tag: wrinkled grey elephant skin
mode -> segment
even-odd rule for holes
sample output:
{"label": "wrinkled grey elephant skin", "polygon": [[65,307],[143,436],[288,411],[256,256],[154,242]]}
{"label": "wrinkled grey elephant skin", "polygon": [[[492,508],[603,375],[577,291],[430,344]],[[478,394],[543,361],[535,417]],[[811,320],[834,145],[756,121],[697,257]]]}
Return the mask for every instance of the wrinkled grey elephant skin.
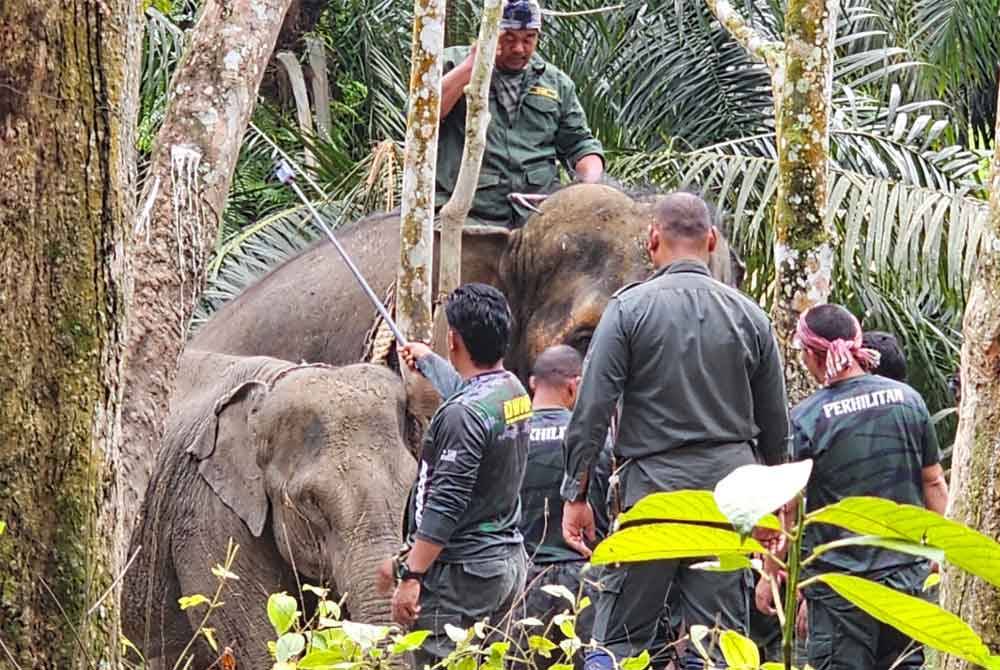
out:
{"label": "wrinkled grey elephant skin", "polygon": [[[463,237],[462,282],[485,282],[504,290],[514,314],[514,331],[506,365],[525,381],[535,356],[551,344],[567,343],[583,352],[611,295],[624,284],[646,278],[652,270],[645,249],[652,201],[636,201],[624,193],[602,185],[574,185],[551,195],[522,230],[484,227],[465,230]],[[377,314],[329,242],[323,241],[284,263],[225,306],[195,336],[193,347],[239,355],[266,355],[286,360],[348,364],[361,360],[366,335]],[[370,217],[337,230],[338,238],[380,297],[385,294],[395,279],[399,250],[399,221],[396,213]],[[713,258],[713,274],[722,281],[734,283],[728,244],[722,244]],[[438,264],[435,260],[435,289]]]}
{"label": "wrinkled grey elephant skin", "polygon": [[[347,611],[357,620],[388,621],[389,601],[374,591],[374,565],[397,549],[405,494],[415,475],[415,463],[402,439],[407,403],[398,375],[383,367],[362,364],[336,368],[323,365],[303,365],[266,357],[237,357],[188,349],[182,359],[165,437],[131,542],[131,551],[142,548],[124,583],[123,618],[126,636],[141,649],[152,667],[171,667],[206,612],[204,606],[181,612],[177,602],[182,595],[203,594],[211,598],[217,582],[210,569],[223,562],[230,537],[240,547],[233,570],[241,579],[227,583],[222,598],[226,605],[214,612],[208,625],[214,628],[220,645],[233,647],[241,670],[262,670],[271,667],[265,643],[275,637],[264,610],[268,594],[281,591],[297,594],[295,569],[302,583],[326,584],[347,595]],[[203,638],[194,644],[195,668],[206,668],[217,659]]]}

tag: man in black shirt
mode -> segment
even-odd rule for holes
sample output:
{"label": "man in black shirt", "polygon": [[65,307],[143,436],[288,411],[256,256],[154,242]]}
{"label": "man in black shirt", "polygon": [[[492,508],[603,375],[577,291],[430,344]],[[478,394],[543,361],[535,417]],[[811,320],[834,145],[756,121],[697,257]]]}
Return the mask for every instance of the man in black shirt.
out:
{"label": "man in black shirt", "polygon": [[[557,345],[544,350],[535,361],[529,383],[534,395],[527,468],[522,488],[522,519],[519,525],[531,563],[528,578],[529,589],[525,599],[526,615],[548,624],[552,617],[571,606],[565,599],[547,593],[541,588],[548,585],[563,585],[577,598],[587,596],[596,601],[596,591],[591,578],[581,577],[581,570],[586,564],[586,558],[566,543],[562,535],[562,502],[560,491],[563,474],[562,444],[575,402],[582,369],[582,356],[568,345]],[[608,487],[611,465],[611,444],[606,442],[595,467],[594,480],[588,488],[588,500],[594,512],[597,540],[602,539],[607,533],[609,524]],[[575,626],[576,635],[584,642],[589,641],[592,633],[594,607],[582,610]],[[546,659],[537,659],[540,666],[546,664]]]}
{"label": "man in black shirt", "polygon": [[525,583],[526,561],[521,534],[517,526],[520,514],[519,494],[527,456],[531,403],[518,378],[504,369],[502,357],[507,347],[510,329],[510,311],[501,292],[484,284],[466,284],[453,291],[446,304],[449,355],[454,371],[424,345],[411,345],[401,353],[413,370],[417,359],[426,356],[440,374],[451,379],[452,390],[432,418],[423,443],[417,475],[407,507],[407,537],[410,548],[406,558],[397,562],[397,586],[391,603],[394,621],[432,632],[416,655],[417,668],[438,663],[454,648],[445,630],[446,623],[464,629],[487,617],[496,623],[512,608]]}

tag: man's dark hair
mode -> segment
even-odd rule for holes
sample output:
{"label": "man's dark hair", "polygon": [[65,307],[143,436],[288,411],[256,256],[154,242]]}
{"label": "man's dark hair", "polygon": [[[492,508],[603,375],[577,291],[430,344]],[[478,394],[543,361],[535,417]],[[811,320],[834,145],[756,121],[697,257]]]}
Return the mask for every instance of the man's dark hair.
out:
{"label": "man's dark hair", "polygon": [[823,304],[809,310],[806,316],[806,322],[810,329],[817,335],[831,341],[836,339],[853,340],[857,334],[856,322],[852,314],[842,306],[834,304]]}
{"label": "man's dark hair", "polygon": [[895,336],[890,333],[882,331],[868,331],[863,334],[862,342],[864,347],[876,350],[880,353],[880,361],[878,366],[870,372],[893,379],[898,381],[905,382],[907,377],[907,363],[905,355]]}
{"label": "man's dark hair", "polygon": [[680,191],[665,196],[654,206],[654,225],[666,238],[673,239],[698,240],[708,236],[712,226],[712,212],[707,203],[699,196],[693,193]]}
{"label": "man's dark hair", "polygon": [[532,371],[532,375],[538,384],[549,386],[558,386],[573,378],[581,375],[583,359],[577,350],[568,345],[563,344],[548,347],[536,358]]}
{"label": "man's dark hair", "polygon": [[481,283],[470,283],[460,286],[451,293],[446,304],[446,318],[449,326],[459,334],[474,363],[480,366],[492,366],[502,359],[507,349],[511,327],[511,320],[509,306],[503,294],[495,288]]}

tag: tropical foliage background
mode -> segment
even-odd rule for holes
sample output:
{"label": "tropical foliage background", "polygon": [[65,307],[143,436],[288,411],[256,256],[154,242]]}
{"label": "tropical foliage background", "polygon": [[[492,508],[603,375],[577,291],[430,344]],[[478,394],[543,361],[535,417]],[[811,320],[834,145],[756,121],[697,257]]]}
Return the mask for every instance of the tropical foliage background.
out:
{"label": "tropical foliage background", "polygon": [[[949,380],[956,368],[963,301],[986,215],[985,182],[995,109],[996,63],[1000,62],[1000,0],[841,0],[837,29],[829,216],[841,235],[833,297],[862,315],[865,328],[893,331],[906,346],[912,381],[939,415],[943,445],[950,445],[953,426]],[[776,184],[773,107],[768,71],[735,43],[699,0],[549,0],[540,52],[574,79],[592,127],[609,152],[609,174],[630,189],[695,188],[717,203],[721,222],[749,267],[746,290],[766,304],[773,279],[771,213]],[[310,77],[327,76],[331,89],[329,134],[300,130],[286,72],[273,62],[242,150],[200,318],[204,318],[265,271],[315,240],[318,232],[289,193],[269,179],[275,155],[283,152],[309,174],[310,194],[338,224],[397,204],[412,10],[408,0],[332,0],[310,36],[325,45],[326,73],[311,71],[304,47],[296,54]],[[148,153],[164,108],[169,79],[197,13],[197,0],[153,0],[148,7],[143,73],[140,149]],[[781,39],[784,5],[781,0],[734,1],[753,28],[774,39]],[[478,5],[468,0],[448,0],[447,44],[467,44],[478,31]]]}

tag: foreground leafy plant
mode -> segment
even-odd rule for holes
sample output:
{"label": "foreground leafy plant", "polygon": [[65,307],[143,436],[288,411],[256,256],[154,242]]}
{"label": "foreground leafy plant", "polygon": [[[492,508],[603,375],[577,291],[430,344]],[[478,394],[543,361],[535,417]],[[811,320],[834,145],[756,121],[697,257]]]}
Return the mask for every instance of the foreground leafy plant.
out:
{"label": "foreground leafy plant", "polygon": [[[1000,669],[1000,656],[993,655],[976,633],[959,618],[936,605],[863,578],[844,574],[826,573],[800,579],[800,570],[826,551],[851,544],[884,548],[954,565],[1000,587],[1000,544],[987,536],[923,508],[872,497],[850,497],[806,514],[801,492],[809,476],[811,461],[779,466],[743,466],[721,481],[713,494],[706,491],[682,491],[649,495],[617,520],[624,525],[597,547],[591,563],[604,564],[667,558],[719,557],[718,569],[742,569],[748,563],[732,558],[760,554],[777,563],[789,576],[784,604],[776,597],[775,606],[782,629],[784,668],[791,668],[797,591],[821,582],[872,617],[895,628],[920,643],[990,669]],[[792,530],[781,530],[790,548],[785,561],[749,535],[754,528],[777,529],[776,518],[768,512],[795,498],[798,502],[799,516]],[[771,669],[783,666],[761,662],[755,648],[749,652],[750,641],[727,630],[719,643],[730,667]],[[801,555],[804,530],[815,523],[833,525],[858,535],[819,546],[808,556]],[[692,626],[691,641],[698,651],[706,631]],[[696,524],[717,523],[727,519],[733,530]]]}

